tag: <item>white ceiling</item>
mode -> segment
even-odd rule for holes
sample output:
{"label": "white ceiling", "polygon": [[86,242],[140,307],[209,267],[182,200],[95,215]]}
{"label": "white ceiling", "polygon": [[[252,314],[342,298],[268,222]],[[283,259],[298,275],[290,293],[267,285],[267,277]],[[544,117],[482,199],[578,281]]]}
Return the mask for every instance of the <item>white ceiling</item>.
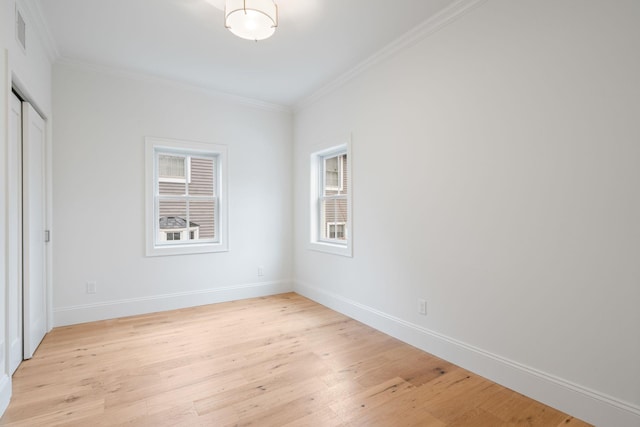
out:
{"label": "white ceiling", "polygon": [[258,42],[243,40],[231,34],[223,25],[224,0],[38,0],[41,11],[61,57],[130,71],[146,73],[187,83],[222,92],[284,106],[293,106],[334,79],[361,63],[395,40],[455,2],[451,0],[275,0],[279,8],[279,26],[273,38]]}

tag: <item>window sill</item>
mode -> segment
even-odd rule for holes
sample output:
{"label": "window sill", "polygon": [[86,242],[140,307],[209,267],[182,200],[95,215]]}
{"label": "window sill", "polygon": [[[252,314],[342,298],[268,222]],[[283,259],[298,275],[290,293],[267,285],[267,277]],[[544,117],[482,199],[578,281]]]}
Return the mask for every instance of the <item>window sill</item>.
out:
{"label": "window sill", "polygon": [[147,247],[146,256],[166,256],[175,255],[198,254],[207,253],[228,252],[228,248],[227,245],[219,244],[193,244],[191,245],[175,245],[159,246]]}
{"label": "window sill", "polygon": [[310,242],[308,248],[308,249],[321,252],[337,255],[348,257],[353,257],[352,249],[351,244],[344,245],[328,243],[329,242]]}

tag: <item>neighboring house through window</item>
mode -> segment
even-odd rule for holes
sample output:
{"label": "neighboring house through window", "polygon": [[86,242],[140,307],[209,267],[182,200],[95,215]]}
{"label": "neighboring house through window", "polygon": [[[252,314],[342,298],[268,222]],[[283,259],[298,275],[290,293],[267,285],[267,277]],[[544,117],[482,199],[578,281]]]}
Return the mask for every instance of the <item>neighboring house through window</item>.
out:
{"label": "neighboring house through window", "polygon": [[[159,236],[160,241],[194,240],[198,239],[200,225],[190,221],[188,228],[186,225],[186,219],[184,218],[173,216],[160,216],[159,221]],[[187,237],[187,232],[189,232],[189,237]]]}
{"label": "neighboring house through window", "polygon": [[223,251],[227,250],[226,209],[226,145],[200,143],[152,138],[146,138],[147,180],[147,255],[165,255]]}

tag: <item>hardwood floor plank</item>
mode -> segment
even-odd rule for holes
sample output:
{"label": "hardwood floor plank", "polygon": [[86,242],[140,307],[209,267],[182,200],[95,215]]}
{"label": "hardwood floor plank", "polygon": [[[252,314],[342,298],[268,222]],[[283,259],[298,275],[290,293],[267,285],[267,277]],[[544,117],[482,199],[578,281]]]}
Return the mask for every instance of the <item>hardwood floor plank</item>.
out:
{"label": "hardwood floor plank", "polygon": [[570,416],[566,416],[564,420],[559,423],[557,427],[590,427],[591,425],[583,421]]}
{"label": "hardwood floor plank", "polygon": [[360,393],[350,396],[330,405],[331,409],[343,419],[350,421],[355,420],[362,415],[360,413],[366,413],[392,399],[410,391],[414,387],[399,377],[395,377],[377,385],[366,389]]}
{"label": "hardwood floor plank", "polygon": [[494,427],[511,427],[514,425],[508,423],[492,414],[487,412],[480,408],[475,408],[473,409],[461,414],[455,420],[447,425],[447,427],[485,427],[489,426]]}
{"label": "hardwood floor plank", "polygon": [[108,427],[120,425],[144,425],[139,421],[147,416],[147,406],[145,401],[136,401],[138,402],[129,403],[116,407],[112,407],[107,416],[104,411],[91,415],[87,415],[74,420],[65,419],[64,425],[70,427],[84,427],[88,426],[95,427]]}
{"label": "hardwood floor plank", "polygon": [[343,421],[327,406],[320,409],[286,424],[282,424],[283,427],[307,427],[311,426],[324,427],[346,427],[350,425]]}
{"label": "hardwood floor plank", "polygon": [[298,295],[286,294],[58,328],[48,334],[33,358],[20,366],[13,378],[13,398],[0,422],[0,426],[257,426],[368,426],[416,426],[437,427],[522,425],[552,427],[569,426],[584,427],[589,425],[525,397],[399,341]]}

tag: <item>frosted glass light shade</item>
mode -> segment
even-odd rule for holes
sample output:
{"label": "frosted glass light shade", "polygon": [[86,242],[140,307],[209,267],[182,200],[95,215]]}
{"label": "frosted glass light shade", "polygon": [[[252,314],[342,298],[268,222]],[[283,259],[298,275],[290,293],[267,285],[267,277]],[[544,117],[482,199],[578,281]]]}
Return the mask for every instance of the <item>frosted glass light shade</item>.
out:
{"label": "frosted glass light shade", "polygon": [[278,19],[277,6],[273,0],[225,0],[225,25],[232,33],[241,38],[256,41],[265,39],[273,35],[278,24]]}

